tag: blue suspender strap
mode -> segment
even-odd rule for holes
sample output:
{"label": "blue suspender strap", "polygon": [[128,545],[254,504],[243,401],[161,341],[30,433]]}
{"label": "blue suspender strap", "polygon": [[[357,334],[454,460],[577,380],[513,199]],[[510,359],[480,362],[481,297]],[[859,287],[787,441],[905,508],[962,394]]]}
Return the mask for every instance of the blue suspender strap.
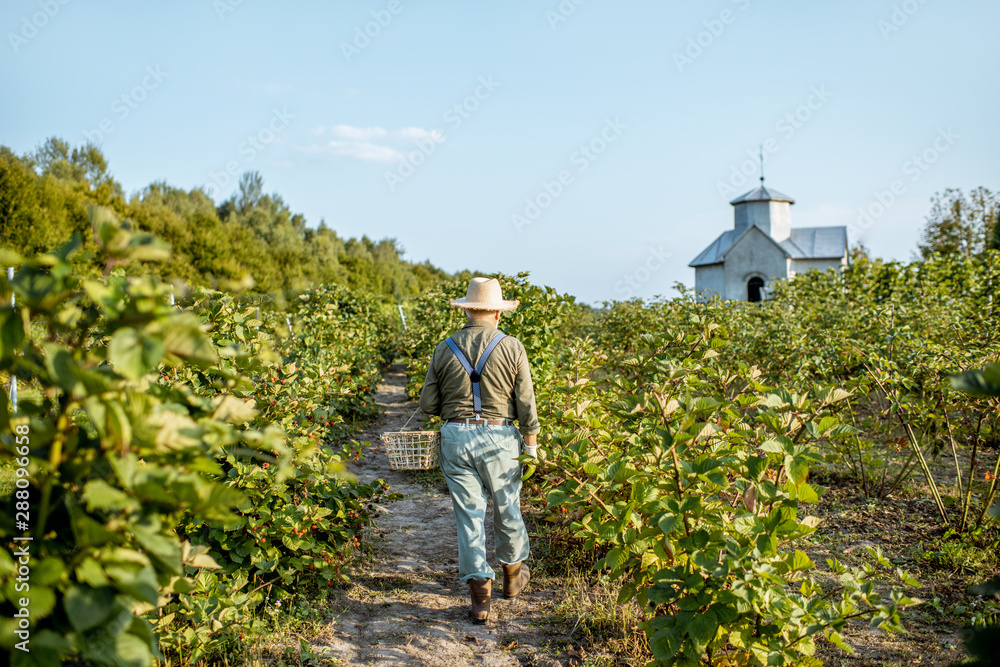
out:
{"label": "blue suspender strap", "polygon": [[492,352],[502,339],[506,337],[506,334],[500,333],[493,338],[484,351],[477,364],[474,375],[469,375],[473,382],[474,406],[474,412],[478,420],[481,410],[480,385],[480,374],[487,360]]}
{"label": "blue suspender strap", "polygon": [[449,337],[445,341],[457,358],[467,373],[471,375],[474,369],[473,368],[462,351],[458,347],[454,340]]}
{"label": "blue suspender strap", "polygon": [[473,379],[474,410],[477,420],[479,417],[479,410],[480,406],[479,395],[479,386],[477,381],[478,375],[465,355],[459,348],[453,339],[449,336],[445,341],[453,352],[465,371]]}
{"label": "blue suspender strap", "polygon": [[480,381],[481,373],[489,356],[496,347],[507,335],[501,332],[499,332],[490,342],[478,361],[477,365],[474,369],[465,354],[461,351],[453,339],[449,337],[445,341],[449,347],[453,352],[470,378],[472,385],[474,401],[474,410],[475,418],[479,420],[482,408],[481,403]]}

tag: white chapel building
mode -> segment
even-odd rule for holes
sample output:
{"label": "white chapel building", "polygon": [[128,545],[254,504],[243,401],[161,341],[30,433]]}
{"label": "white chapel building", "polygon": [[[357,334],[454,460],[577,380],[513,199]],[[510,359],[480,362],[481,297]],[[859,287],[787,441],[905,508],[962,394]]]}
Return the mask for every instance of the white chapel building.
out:
{"label": "white chapel building", "polygon": [[847,226],[834,226],[795,228],[791,226],[791,206],[795,201],[786,195],[764,186],[762,177],[760,186],[730,202],[734,207],[734,228],[724,232],[689,264],[695,271],[695,289],[703,299],[718,294],[722,299],[756,301],[765,298],[767,285],[774,279],[791,278],[810,269],[840,268],[848,262]]}

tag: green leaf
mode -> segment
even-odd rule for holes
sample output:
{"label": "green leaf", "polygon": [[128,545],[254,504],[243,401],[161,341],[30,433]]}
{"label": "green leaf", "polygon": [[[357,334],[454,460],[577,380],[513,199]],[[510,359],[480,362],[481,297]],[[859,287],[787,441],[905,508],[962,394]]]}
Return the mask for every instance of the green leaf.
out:
{"label": "green leaf", "polygon": [[625,604],[627,603],[636,597],[637,591],[636,585],[632,582],[626,581],[622,586],[617,596],[617,600],[618,604]]}
{"label": "green leaf", "polygon": [[[3,306],[0,310],[0,359],[7,359],[19,352],[23,344],[25,332],[20,310],[11,309]],[[9,303],[3,305],[9,307]]]}
{"label": "green leaf", "polygon": [[557,508],[563,505],[569,498],[567,493],[559,489],[556,489],[549,492],[546,498],[546,501],[549,507]]}
{"label": "green leaf", "polygon": [[85,280],[81,282],[85,291],[96,304],[100,306],[112,316],[117,314],[122,305],[122,299],[120,294],[114,289],[108,285],[98,280]]}
{"label": "green leaf", "polygon": [[770,453],[781,454],[785,452],[785,447],[779,442],[775,440],[769,440],[759,445],[759,450],[763,452]]}
{"label": "green leaf", "polygon": [[841,388],[835,387],[822,392],[819,397],[824,404],[830,404],[844,400],[852,395],[852,393]]}
{"label": "green leaf", "polygon": [[131,444],[133,433],[131,422],[122,404],[117,401],[110,401],[105,403],[106,409],[104,413],[105,420],[103,424],[94,424],[101,432],[108,444],[122,451],[128,450]]}
{"label": "green leaf", "polygon": [[826,634],[829,641],[847,654],[854,654],[854,649],[844,642],[842,637],[838,632],[832,631],[826,632]]}
{"label": "green leaf", "polygon": [[696,549],[703,549],[708,545],[710,538],[709,532],[700,529],[691,534],[691,539],[693,544]]}
{"label": "green leaf", "polygon": [[156,368],[163,356],[165,350],[164,345],[159,339],[140,335],[137,331],[131,328],[122,328],[115,332],[108,345],[108,360],[113,364],[117,371],[127,378],[133,380],[138,380]]}
{"label": "green leaf", "polygon": [[205,483],[198,490],[201,502],[197,509],[200,516],[206,519],[224,522],[233,520],[234,516],[231,509],[245,502],[246,498],[242,492],[230,486],[217,483]]}
{"label": "green leaf", "polygon": [[819,496],[813,487],[806,483],[802,483],[797,485],[797,496],[799,501],[805,503],[815,503],[819,501]]}
{"label": "green leaf", "polygon": [[[47,617],[54,609],[56,602],[56,592],[47,586],[36,583],[32,575],[30,583],[30,594],[26,595],[28,601],[28,609],[33,623],[36,623],[43,618]],[[13,586],[9,584],[8,592],[12,590]]]}
{"label": "green leaf", "polygon": [[13,574],[17,571],[17,566],[9,551],[4,548],[0,548],[0,577],[5,578]]}
{"label": "green leaf", "polygon": [[147,642],[138,637],[133,634],[126,633],[118,636],[115,643],[116,653],[119,662],[115,663],[129,667],[151,667],[154,663],[154,657]]}
{"label": "green leaf", "polygon": [[92,512],[96,509],[118,511],[137,504],[125,492],[112,486],[102,479],[94,479],[85,485],[82,497],[87,503],[87,511]]}
{"label": "green leaf", "polygon": [[31,574],[32,584],[50,585],[55,583],[61,579],[65,571],[65,567],[62,560],[57,557],[47,557],[39,563],[35,564]]}
{"label": "green leaf", "polygon": [[618,536],[621,532],[618,522],[606,522],[599,527],[598,534],[602,540],[611,540]]}
{"label": "green leaf", "polygon": [[1000,576],[996,576],[985,582],[973,585],[970,590],[976,595],[988,597],[1000,597]]}
{"label": "green leaf", "polygon": [[102,569],[99,563],[92,558],[86,557],[76,568],[76,576],[79,581],[92,587],[97,588],[108,585],[109,582]]}
{"label": "green leaf", "polygon": [[52,382],[71,395],[79,385],[78,372],[78,366],[72,355],[64,348],[53,343],[46,343],[42,346],[45,351],[45,364]]}
{"label": "green leaf", "polygon": [[679,520],[677,516],[668,514],[664,516],[659,520],[658,525],[663,534],[668,536],[672,534],[677,525]]}
{"label": "green leaf", "polygon": [[109,587],[93,588],[78,586],[72,586],[67,590],[63,600],[63,605],[68,618],[74,629],[81,632],[97,626],[103,622],[113,611],[114,603],[114,591]]}
{"label": "green leaf", "polygon": [[977,396],[1000,396],[1000,364],[989,364],[984,369],[967,371],[950,377],[951,386],[955,389]]}
{"label": "green leaf", "polygon": [[50,630],[43,630],[39,632],[32,632],[29,646],[31,656],[39,667],[64,663],[63,657],[69,650],[69,643],[60,635]]}
{"label": "green leaf", "polygon": [[804,483],[808,476],[808,462],[792,456],[786,456],[784,466],[786,474],[796,485],[800,485]]}
{"label": "green leaf", "polygon": [[153,604],[157,601],[159,586],[155,571],[149,566],[138,568],[134,566],[106,565],[105,571],[117,584],[119,589],[130,596],[138,600]]}
{"label": "green leaf", "polygon": [[720,624],[724,624],[731,623],[739,617],[739,613],[736,607],[731,604],[725,604],[717,602],[711,605],[711,609],[715,614]]}
{"label": "green leaf", "polygon": [[607,567],[612,570],[617,569],[624,565],[628,558],[628,552],[621,547],[616,547],[610,551],[604,560]]}
{"label": "green leaf", "polygon": [[693,641],[697,643],[699,647],[706,647],[714,637],[719,627],[718,619],[713,611],[710,609],[705,612],[700,614],[696,614],[687,625],[687,632]]}
{"label": "green leaf", "polygon": [[800,550],[796,550],[792,556],[788,560],[788,566],[791,571],[803,571],[809,569],[814,565],[806,554]]}
{"label": "green leaf", "polygon": [[777,551],[777,536],[773,534],[758,535],[755,543],[756,547],[763,555],[767,556],[775,554]]}
{"label": "green leaf", "polygon": [[835,427],[840,423],[839,420],[831,416],[823,416],[820,420],[816,427],[820,433],[824,435]]}
{"label": "green leaf", "polygon": [[210,554],[210,548],[206,545],[193,545],[189,542],[184,542],[182,546],[182,558],[184,565],[201,569],[220,569],[220,565],[216,561]]}
{"label": "green leaf", "polygon": [[134,233],[129,240],[122,258],[137,261],[161,261],[169,259],[171,255],[170,246],[149,233]]}
{"label": "green leaf", "polygon": [[101,546],[115,539],[115,534],[86,513],[77,501],[68,498],[67,502],[70,512],[70,523],[76,543],[78,548],[97,546]]}
{"label": "green leaf", "polygon": [[657,660],[665,663],[673,658],[681,648],[682,642],[679,630],[675,627],[671,626],[654,632],[650,640],[650,649]]}
{"label": "green leaf", "polygon": [[252,420],[260,413],[241,399],[231,395],[227,394],[217,396],[212,399],[212,403],[215,408],[212,418],[216,420],[234,424],[242,424]]}
{"label": "green leaf", "polygon": [[196,317],[189,313],[181,313],[171,318],[163,335],[163,342],[166,352],[200,365],[207,365],[217,362],[218,358],[215,349],[210,340],[201,329],[200,325]]}
{"label": "green leaf", "polygon": [[174,574],[181,574],[181,548],[177,541],[176,535],[172,533],[170,537],[161,533],[159,519],[150,516],[145,522],[133,524],[133,533],[136,539],[146,552],[154,559],[160,563],[170,572]]}

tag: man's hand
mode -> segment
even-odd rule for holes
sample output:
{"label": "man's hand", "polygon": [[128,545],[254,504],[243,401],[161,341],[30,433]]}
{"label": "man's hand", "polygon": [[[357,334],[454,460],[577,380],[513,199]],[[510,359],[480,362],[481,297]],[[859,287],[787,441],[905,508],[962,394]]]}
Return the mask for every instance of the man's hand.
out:
{"label": "man's hand", "polygon": [[537,459],[537,434],[533,434],[529,435],[523,435],[525,453],[530,456]]}
{"label": "man's hand", "polygon": [[524,446],[524,456],[530,457],[535,460],[522,461],[524,467],[524,471],[521,479],[524,481],[530,478],[535,472],[538,463],[537,440],[537,435],[522,435]]}

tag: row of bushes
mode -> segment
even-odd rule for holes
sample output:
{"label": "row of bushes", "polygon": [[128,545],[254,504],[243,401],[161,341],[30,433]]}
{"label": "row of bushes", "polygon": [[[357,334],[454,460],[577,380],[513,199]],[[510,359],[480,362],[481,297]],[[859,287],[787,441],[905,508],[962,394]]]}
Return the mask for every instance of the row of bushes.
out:
{"label": "row of bushes", "polygon": [[[75,660],[104,665],[149,665],[160,656],[198,662],[265,631],[261,607],[345,582],[351,557],[372,519],[372,505],[390,492],[382,481],[359,486],[343,474],[345,458],[357,455],[358,446],[344,438],[375,415],[374,390],[392,351],[393,327],[374,300],[334,286],[303,292],[279,312],[274,304],[200,289],[171,304],[171,288],[152,277],[128,278],[114,266],[166,257],[166,250],[150,235],[133,232],[98,210],[93,216],[106,279],[82,277],[73,268],[75,244],[29,259],[7,252],[0,259],[17,269],[13,282],[0,278],[0,295],[16,297],[17,308],[0,308],[0,373],[21,379],[20,404],[12,415],[4,393],[0,401],[0,435],[7,458],[19,454],[28,479],[0,513],[0,639],[13,664],[46,665]],[[27,590],[16,581],[22,573],[10,539],[31,536]],[[15,648],[21,624],[28,625],[30,653]],[[26,434],[27,449],[19,451],[13,434]],[[17,617],[22,597],[27,602],[26,621]]]}
{"label": "row of bushes", "polygon": [[[819,664],[813,656],[819,637],[845,647],[843,632],[849,618],[864,617],[885,630],[900,631],[904,609],[918,602],[905,593],[917,581],[876,551],[856,567],[832,559],[820,567],[796,547],[823,525],[802,511],[820,499],[824,489],[808,480],[811,468],[833,462],[855,471],[859,488],[873,496],[890,494],[919,470],[941,513],[941,522],[959,531],[997,532],[989,518],[997,512],[997,398],[953,390],[950,376],[995,362],[1000,352],[992,295],[1000,277],[1000,254],[988,252],[980,257],[941,257],[907,264],[860,259],[840,273],[812,273],[776,286],[774,298],[762,304],[697,300],[690,292],[668,301],[611,303],[597,313],[576,305],[571,297],[528,283],[526,276],[499,276],[506,297],[521,299],[521,307],[503,317],[499,328],[519,338],[528,350],[542,425],[541,444],[548,458],[535,475],[530,496],[540,501],[553,558],[568,548],[592,555],[595,566],[622,580],[620,603],[638,603],[652,654],[661,664]],[[462,324],[462,313],[447,302],[463,294],[466,284],[456,281],[429,292],[416,302],[406,337],[411,396],[417,396],[434,346]],[[980,628],[996,621],[997,608],[988,606],[970,620]],[[954,461],[958,468],[948,485],[934,478],[941,463]],[[896,581],[894,590],[885,593],[885,581]]]}

